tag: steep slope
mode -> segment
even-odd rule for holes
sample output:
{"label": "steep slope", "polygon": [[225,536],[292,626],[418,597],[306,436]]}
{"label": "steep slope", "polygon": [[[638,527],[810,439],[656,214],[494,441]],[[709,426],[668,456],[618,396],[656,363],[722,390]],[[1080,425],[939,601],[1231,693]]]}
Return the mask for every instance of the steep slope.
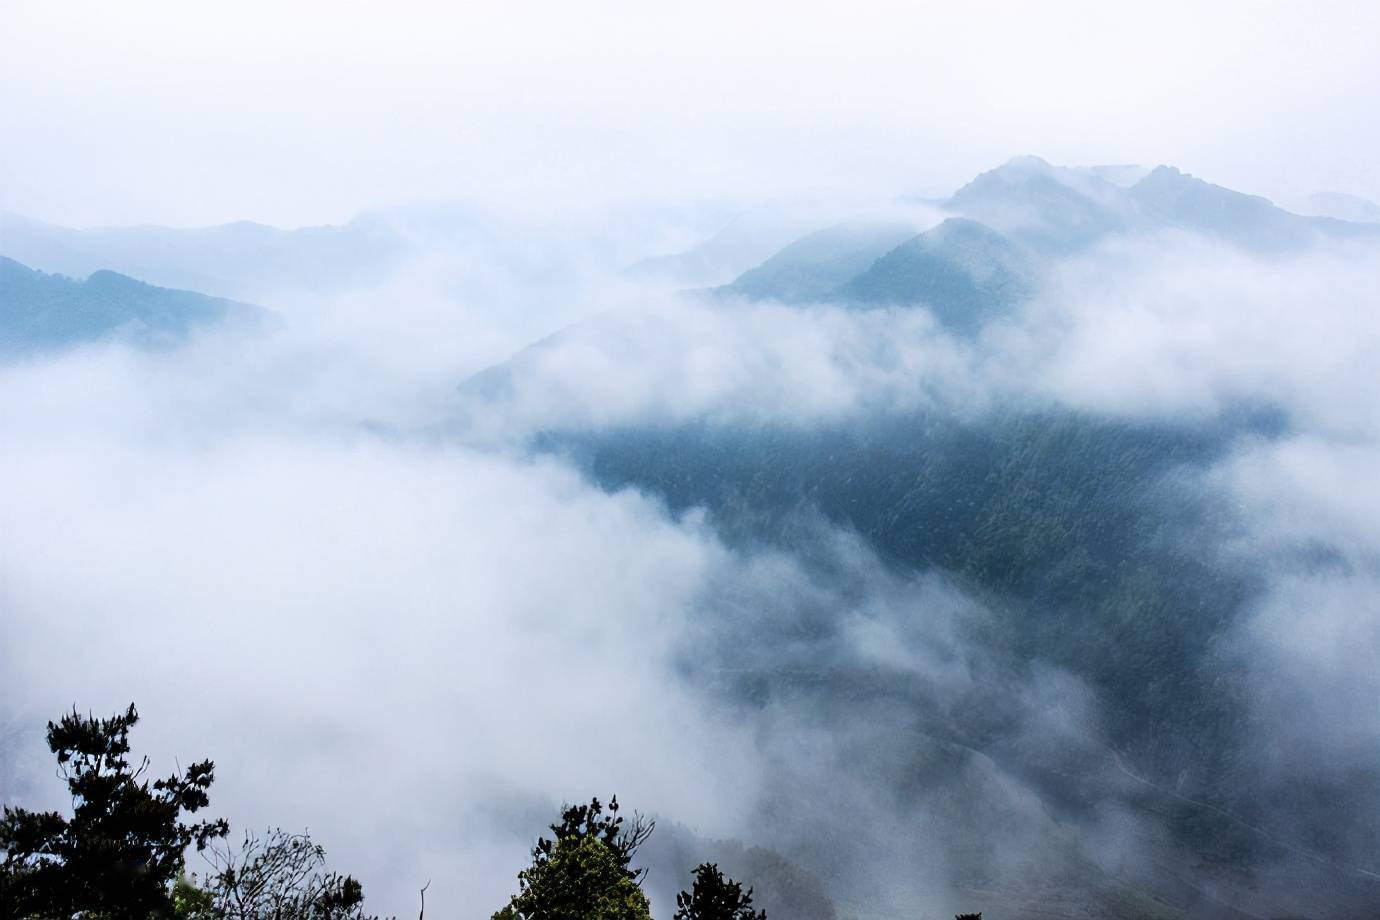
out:
{"label": "steep slope", "polygon": [[[1315,850],[1345,849],[1346,804],[1380,791],[1380,770],[1348,778],[1346,790],[1319,783],[1306,800],[1261,778],[1238,667],[1218,655],[1218,642],[1258,597],[1256,577],[1221,560],[1211,549],[1234,525],[1230,510],[1191,484],[1240,438],[1271,438],[1282,423],[1269,415],[1242,414],[1199,424],[1126,423],[1065,412],[1013,413],[969,421],[930,415],[874,417],[808,430],[786,425],[751,429],[695,424],[547,436],[542,445],[576,459],[610,492],[631,486],[661,496],[673,510],[706,507],[725,538],[736,545],[809,547],[812,515],[856,533],[902,572],[948,572],[988,604],[996,619],[968,638],[969,649],[986,648],[983,680],[955,696],[920,677],[883,673],[839,658],[837,610],[794,607],[753,616],[736,604],[690,670],[742,706],[808,699],[807,710],[832,713],[839,725],[870,724],[884,711],[897,731],[856,754],[872,785],[893,789],[898,802],[986,763],[1036,789],[1056,824],[1076,827],[1082,816],[1115,802],[1147,827],[1145,846],[1174,871],[1142,882],[1159,893],[1215,887],[1230,905],[1317,897],[1321,916],[1347,916],[1340,900],[1380,896],[1376,883],[1327,858],[1304,857],[1291,871],[1311,872],[1306,895],[1249,873],[1251,864],[1296,859],[1290,840],[1307,839]],[[1102,725],[1047,749],[1032,744],[1020,710],[1001,688],[1040,663],[1056,665],[1096,689]],[[950,793],[984,801],[965,781]],[[827,584],[841,577],[825,563],[817,576]],[[1005,887],[1010,877],[973,887]],[[1235,916],[1220,903],[1214,916]],[[1320,896],[1333,885],[1337,901]]]}
{"label": "steep slope", "polygon": [[1019,157],[976,177],[942,204],[949,212],[970,218],[994,228],[1033,249],[1058,256],[1072,253],[1117,234],[1148,233],[1170,228],[1208,235],[1252,252],[1270,254],[1304,250],[1321,239],[1380,238],[1380,232],[1368,224],[1318,217],[1304,217],[1281,209],[1267,199],[1212,184],[1165,165],[1146,172],[1138,167],[1092,167],[1080,169],[1057,167],[1035,157]]}
{"label": "steep slope", "polygon": [[1337,192],[1319,192],[1309,196],[1306,203],[1307,209],[1304,213],[1314,216],[1331,218],[1350,222],[1380,224],[1380,206],[1374,202],[1358,196]]}
{"label": "steep slope", "polygon": [[899,245],[839,289],[839,300],[863,306],[924,305],[949,328],[970,333],[1031,295],[1036,268],[1021,246],[975,221],[953,217],[942,224]]}
{"label": "steep slope", "polygon": [[33,270],[11,259],[0,257],[0,356],[15,356],[52,350],[116,336],[145,345],[174,344],[186,338],[194,329],[232,320],[255,321],[266,314],[257,307],[192,292],[155,287],[114,272],[99,270],[83,281]]}
{"label": "steep slope", "polygon": [[970,218],[994,228],[1034,248],[1054,253],[1068,253],[1089,245],[1108,234],[1126,229],[1130,220],[1123,189],[1094,173],[1056,167],[1037,157],[1019,157],[976,177],[943,204],[952,213]]}
{"label": "steep slope", "polygon": [[625,275],[636,280],[685,287],[719,286],[729,282],[820,224],[778,209],[756,209],[736,215],[709,238],[685,251],[644,258],[625,269]]}
{"label": "steep slope", "polygon": [[1135,164],[1106,164],[1075,168],[1079,172],[1089,174],[1119,187],[1128,188],[1145,177],[1149,172],[1148,168]]}
{"label": "steep slope", "polygon": [[1216,237],[1246,250],[1269,254],[1306,248],[1321,238],[1345,239],[1369,237],[1380,240],[1380,228],[1327,218],[1303,217],[1278,208],[1266,198],[1242,193],[1207,182],[1168,166],[1159,166],[1129,190],[1128,196],[1141,217],[1156,226],[1184,228]]}
{"label": "steep slope", "polygon": [[786,303],[803,303],[827,299],[842,286],[871,266],[874,261],[914,234],[915,228],[903,224],[886,223],[882,224],[840,224],[808,235],[790,244],[757,267],[746,272],[719,292],[753,299],[776,300]]}

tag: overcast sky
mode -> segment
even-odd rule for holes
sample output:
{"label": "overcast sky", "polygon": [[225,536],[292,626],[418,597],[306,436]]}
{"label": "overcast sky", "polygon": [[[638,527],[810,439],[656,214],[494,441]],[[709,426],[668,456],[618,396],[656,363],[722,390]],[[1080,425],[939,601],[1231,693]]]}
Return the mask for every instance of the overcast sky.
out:
{"label": "overcast sky", "polygon": [[364,208],[406,201],[475,198],[519,201],[525,206],[592,204],[627,198],[681,200],[698,196],[863,195],[946,191],[981,169],[1028,151],[1058,162],[1170,162],[1207,179],[1280,198],[1325,188],[1380,198],[1380,5],[1369,2],[1217,2],[709,3],[340,2],[251,0],[223,3],[0,0],[0,208],[68,224],[155,222],[193,224],[249,219],[288,225],[340,220]]}

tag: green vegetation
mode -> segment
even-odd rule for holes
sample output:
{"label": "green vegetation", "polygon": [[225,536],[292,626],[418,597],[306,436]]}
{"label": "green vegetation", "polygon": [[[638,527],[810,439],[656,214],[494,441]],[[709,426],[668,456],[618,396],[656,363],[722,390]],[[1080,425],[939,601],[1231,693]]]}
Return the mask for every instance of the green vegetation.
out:
{"label": "green vegetation", "polygon": [[[1240,438],[1271,437],[1281,422],[1263,412],[1200,421],[1132,422],[1067,411],[1012,411],[966,418],[935,412],[881,414],[812,427],[781,425],[752,428],[699,423],[545,435],[537,446],[569,455],[609,491],[632,487],[657,493],[673,511],[706,507],[724,538],[737,547],[782,545],[808,557],[812,519],[857,534],[897,573],[944,572],[992,612],[967,638],[1016,673],[1030,661],[1046,661],[1087,681],[1103,702],[1108,745],[1151,780],[1170,787],[1189,777],[1180,792],[1237,810],[1245,765],[1236,763],[1242,715],[1240,672],[1218,654],[1218,641],[1259,590],[1251,573],[1230,566],[1215,549],[1235,532],[1234,513],[1194,484]],[[780,661],[783,634],[798,646],[803,635],[827,650],[838,625],[826,610],[816,616],[802,608],[789,623],[734,617],[716,625],[712,647],[702,648],[694,664],[735,700],[753,703],[783,693],[809,694],[818,700],[894,698],[913,691],[900,680],[879,685],[867,669],[850,671],[835,659],[827,672]],[[917,726],[917,746],[939,737],[984,752],[997,752],[1022,726],[1002,721],[1001,709],[974,705],[946,712],[917,684],[909,711],[936,714]],[[1221,820],[1179,830],[1196,849],[1217,833],[1239,837],[1239,828]],[[1053,773],[1047,777],[1053,797],[1065,794],[1068,785]],[[839,575],[823,560],[820,578],[837,583]]]}
{"label": "green vegetation", "polygon": [[[173,775],[149,782],[147,759],[131,763],[129,733],[140,719],[133,704],[124,712],[103,720],[73,712],[47,725],[47,740],[72,799],[72,816],[6,807],[0,824],[0,918],[83,918],[89,920],[180,918],[192,920],[362,920],[363,889],[355,879],[324,870],[324,850],[304,836],[275,831],[260,839],[249,834],[238,851],[219,845],[230,829],[224,820],[185,823],[184,818],[207,807],[215,768],[210,760],[200,761]],[[213,869],[201,883],[186,873],[185,854],[192,847],[205,855]]]}
{"label": "green vegetation", "polygon": [[[129,734],[140,718],[132,703],[125,712],[103,720],[73,712],[47,726],[47,740],[72,799],[72,816],[6,807],[0,820],[0,920],[71,918],[98,920],[377,920],[363,913],[364,891],[357,879],[326,869],[324,849],[304,835],[274,830],[262,836],[247,833],[237,849],[224,845],[229,829],[225,820],[186,822],[185,817],[208,807],[215,766],[207,759],[161,780],[146,780],[147,759],[131,764]],[[606,806],[598,800],[564,808],[561,821],[532,848],[532,865],[518,873],[519,890],[493,920],[651,920],[649,901],[640,886],[644,873],[632,866],[636,851],[654,830],[655,823],[639,815],[624,819],[615,796]],[[708,863],[697,868],[692,889],[679,894],[676,920],[766,920],[765,911],[752,911],[752,893]],[[186,853],[193,845],[211,869],[201,878],[187,872]]]}
{"label": "green vegetation", "polygon": [[496,920],[650,920],[650,907],[647,899],[636,882],[624,870],[612,848],[597,837],[580,836],[563,839],[554,846],[549,856],[519,874],[522,891],[513,897],[508,905],[493,915]]}
{"label": "green vegetation", "polygon": [[184,853],[193,843],[199,851],[229,830],[223,820],[185,824],[182,815],[196,813],[209,804],[208,791],[215,774],[210,760],[191,764],[185,771],[151,783],[144,777],[148,761],[131,765],[128,734],[139,718],[132,703],[126,712],[104,720],[79,716],[75,711],[47,725],[47,740],[73,801],[73,817],[6,807],[0,822],[0,903],[6,916],[160,917],[174,914],[171,888],[184,870]]}
{"label": "green vegetation", "polygon": [[532,851],[532,865],[518,874],[520,890],[505,907],[493,915],[496,920],[650,920],[650,907],[639,886],[640,874],[630,865],[637,849],[651,833],[655,824],[637,815],[628,823],[619,813],[620,807],[615,796],[605,808],[596,797],[590,804],[564,808],[561,824],[551,825],[552,838],[539,838]]}
{"label": "green vegetation", "polygon": [[765,911],[753,912],[751,887],[745,892],[739,882],[726,878],[716,865],[706,863],[697,867],[692,888],[688,891],[682,891],[677,897],[677,910],[674,920],[767,920]]}

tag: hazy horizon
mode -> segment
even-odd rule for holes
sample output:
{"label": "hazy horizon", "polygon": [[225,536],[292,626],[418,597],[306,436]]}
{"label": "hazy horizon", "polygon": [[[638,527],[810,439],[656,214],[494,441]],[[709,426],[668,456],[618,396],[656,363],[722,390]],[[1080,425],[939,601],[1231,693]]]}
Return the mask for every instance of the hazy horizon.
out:
{"label": "hazy horizon", "polygon": [[1168,163],[1217,183],[1286,202],[1315,191],[1338,191],[1380,200],[1380,128],[1366,115],[1380,102],[1380,79],[1370,59],[1380,11],[1357,2],[1117,5],[1101,3],[866,4],[846,12],[821,4],[682,6],[533,4],[520,14],[500,4],[362,6],[244,3],[220,11],[140,0],[116,7],[92,2],[7,4],[0,42],[0,120],[11,140],[0,163],[0,210],[77,226],[154,223],[194,227],[247,219],[287,227],[340,222],[359,212],[408,202],[467,199],[519,207],[597,207],[613,202],[942,194],[1016,154],[1036,154],[1059,164]]}

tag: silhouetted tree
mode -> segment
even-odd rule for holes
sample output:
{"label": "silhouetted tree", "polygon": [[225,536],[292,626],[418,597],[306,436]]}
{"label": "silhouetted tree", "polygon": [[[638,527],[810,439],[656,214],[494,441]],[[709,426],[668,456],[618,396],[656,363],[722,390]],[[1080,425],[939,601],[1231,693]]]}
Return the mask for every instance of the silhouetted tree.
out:
{"label": "silhouetted tree", "polygon": [[960,914],[956,916],[955,920],[982,920],[982,913],[978,913]]}
{"label": "silhouetted tree", "polygon": [[518,874],[520,890],[503,909],[494,914],[495,920],[650,920],[649,903],[638,885],[642,874],[630,865],[636,850],[652,831],[655,823],[635,814],[630,823],[620,815],[616,797],[612,798],[606,810],[596,797],[589,805],[567,806],[563,811],[561,823],[551,825],[552,838],[540,838],[532,850],[533,864]]}
{"label": "silhouetted tree", "polygon": [[677,896],[677,910],[674,920],[766,920],[766,911],[754,912],[752,908],[752,888],[744,892],[741,883],[725,877],[715,864],[705,863],[696,868],[692,890],[680,892]]}
{"label": "silhouetted tree", "polygon": [[182,873],[186,848],[193,844],[200,850],[229,830],[224,820],[184,825],[182,817],[206,807],[215,769],[209,760],[191,764],[186,770],[150,783],[144,776],[149,764],[145,757],[136,768],[130,765],[128,734],[139,718],[134,705],[107,720],[80,716],[76,711],[47,726],[47,741],[72,798],[72,817],[6,807],[0,822],[0,917],[171,917],[174,913],[172,886]]}
{"label": "silhouetted tree", "polygon": [[222,920],[364,920],[362,886],[354,878],[326,869],[324,848],[312,842],[306,834],[290,834],[276,828],[261,837],[247,833],[239,850],[212,844],[205,859],[214,867],[204,884],[209,915]]}

